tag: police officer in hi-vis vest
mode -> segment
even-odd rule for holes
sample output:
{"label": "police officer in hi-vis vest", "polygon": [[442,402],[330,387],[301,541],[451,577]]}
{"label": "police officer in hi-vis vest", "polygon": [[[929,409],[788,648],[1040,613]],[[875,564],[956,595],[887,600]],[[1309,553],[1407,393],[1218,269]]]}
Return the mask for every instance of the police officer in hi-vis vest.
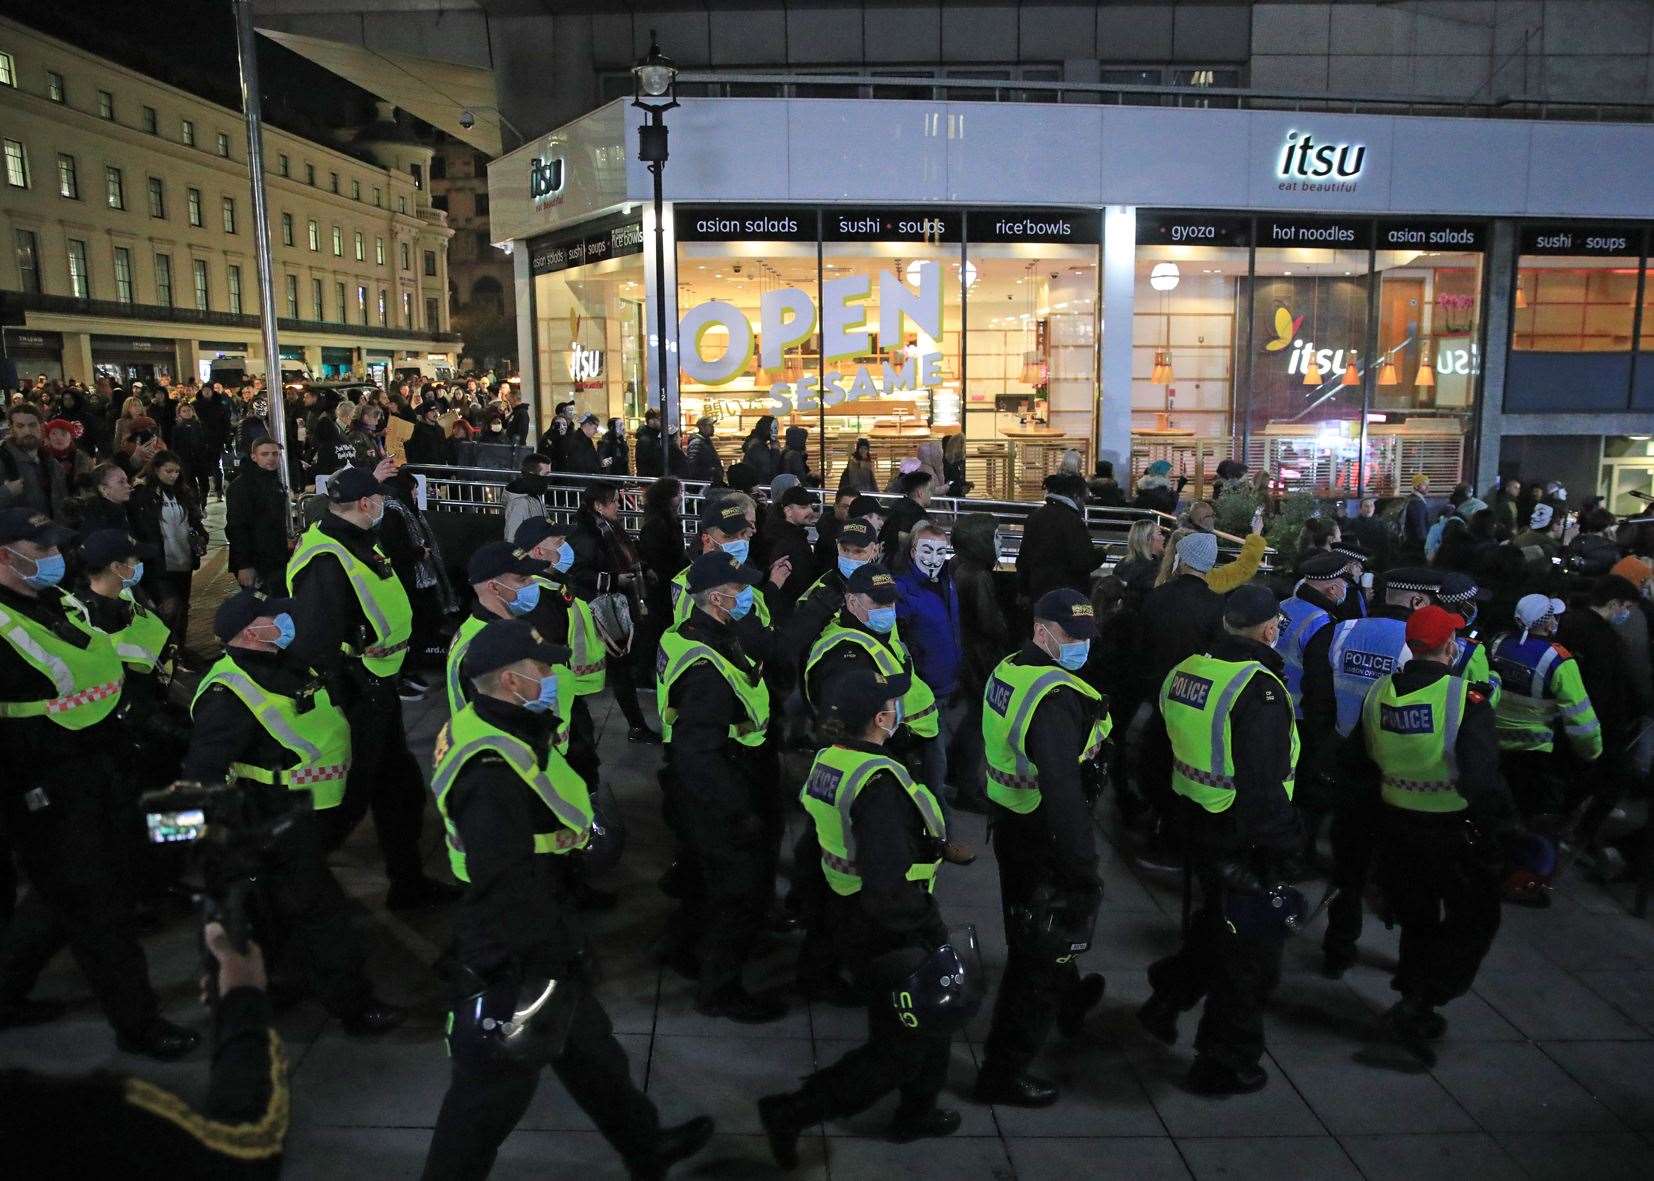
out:
{"label": "police officer in hi-vis vest", "polygon": [[1300,578],[1292,596],[1280,602],[1280,611],[1283,621],[1275,646],[1283,661],[1282,675],[1294,705],[1296,718],[1302,719],[1303,680],[1309,647],[1325,628],[1339,621],[1341,607],[1351,588],[1343,576],[1348,560],[1331,551],[1316,551],[1299,563],[1298,571]]}
{"label": "police officer in hi-vis vest", "polygon": [[1490,646],[1491,663],[1502,683],[1496,713],[1502,772],[1523,817],[1560,816],[1569,797],[1566,782],[1572,767],[1554,748],[1557,727],[1566,735],[1576,767],[1595,763],[1603,753],[1603,730],[1583,681],[1579,667],[1569,650],[1553,640],[1566,604],[1543,594],[1528,594],[1515,605],[1516,630],[1498,636]]}
{"label": "police officer in hi-vis vest", "polygon": [[553,665],[568,663],[568,649],[546,639],[527,620],[494,620],[471,636],[459,669],[469,703],[451,717],[436,739],[432,785],[454,875],[468,884],[454,913],[448,964],[454,1002],[447,1030],[452,1079],[435,1126],[423,1174],[430,1181],[487,1177],[500,1146],[525,1113],[547,1066],[621,1156],[632,1179],[663,1178],[671,1164],[700,1150],[713,1133],[713,1120],[703,1117],[663,1130],[654,1104],[632,1082],[627,1057],[582,969],[582,936],[573,925],[564,887],[569,868],[591,837],[593,813],[585,784],[552,746],[561,701]]}
{"label": "police officer in hi-vis vest", "polygon": [[1090,930],[1102,890],[1084,765],[1099,757],[1112,725],[1100,695],[1079,676],[1098,630],[1089,600],[1067,588],[1049,591],[1035,603],[1032,640],[997,665],[985,684],[982,727],[986,757],[991,839],[998,862],[1008,953],[975,1090],[976,1101],[1034,1107],[1050,1105],[1058,1099],[1058,1087],[1027,1072],[1055,1024],[1066,1037],[1079,1033],[1087,1012],[1101,1000],[1105,980],[1095,973],[1082,978],[1068,949],[1054,951],[1038,932],[1058,928]]}
{"label": "police officer in hi-vis vest", "polygon": [[1265,1086],[1263,1008],[1279,980],[1285,931],[1259,933],[1230,922],[1229,912],[1277,884],[1301,845],[1302,828],[1292,802],[1299,743],[1275,641],[1282,621],[1273,594],[1260,584],[1245,584],[1228,595],[1223,618],[1224,635],[1173,668],[1161,688],[1160,700],[1173,750],[1173,787],[1180,800],[1190,873],[1199,887],[1201,906],[1185,925],[1182,950],[1150,966],[1151,998],[1139,1009],[1139,1019],[1152,1035],[1169,1044],[1177,1039],[1177,1015],[1206,999],[1195,1041],[1196,1058],[1184,1084],[1194,1093],[1215,1095],[1253,1092]]}
{"label": "police officer in hi-vis vest", "polygon": [[823,629],[843,607],[847,580],[862,566],[883,560],[877,530],[866,518],[852,517],[841,527],[835,540],[836,562],[808,587],[795,604],[792,613],[781,626],[782,646],[789,661],[800,667],[805,663],[810,649]]}
{"label": "police officer in hi-vis vest", "polygon": [[1504,848],[1521,835],[1510,796],[1499,774],[1497,732],[1490,685],[1451,671],[1462,659],[1457,633],[1467,620],[1435,605],[1415,610],[1405,625],[1410,658],[1400,670],[1381,679],[1368,694],[1362,710],[1362,771],[1379,796],[1374,876],[1401,929],[1399,961],[1391,985],[1402,997],[1384,1018],[1388,1030],[1407,1042],[1440,1039],[1447,1023],[1434,1009],[1468,991],[1500,925]]}
{"label": "police officer in hi-vis vest", "polygon": [[353,759],[343,801],[322,819],[330,848],[342,844],[371,805],[390,887],[386,904],[393,910],[452,900],[456,891],[425,876],[421,864],[419,843],[425,802],[420,769],[408,748],[397,684],[413,631],[410,600],[377,542],[377,529],[385,511],[381,480],[395,471],[394,461],[386,458],[377,469],[345,467],[328,482],[329,511],[302,535],[286,569],[297,621],[296,657],[318,672],[350,722]]}
{"label": "police officer in hi-vis vest", "polygon": [[547,564],[547,569],[534,577],[541,590],[530,619],[543,634],[559,638],[569,647],[568,686],[574,698],[567,708],[570,748],[566,757],[594,789],[600,769],[593,722],[586,699],[602,692],[606,682],[607,653],[588,602],[575,593],[567,578],[575,559],[574,549],[567,539],[568,527],[560,522],[536,517],[520,525],[513,539],[517,548]]}
{"label": "police officer in hi-vis vest", "polygon": [[291,945],[315,995],[351,1034],[381,1033],[402,1023],[406,1010],[376,999],[364,972],[365,950],[352,924],[347,899],[326,863],[320,817],[340,804],[352,755],[348,722],[313,672],[290,653],[296,632],[291,599],[269,599],[254,590],[242,590],[220,605],[214,620],[215,633],[226,648],[222,657],[204,674],[191,705],[195,726],[179,779],[213,787],[234,778],[275,816],[288,811],[284,797],[288,792],[307,792],[311,809],[298,811],[260,868],[260,891],[275,925],[256,934],[273,963]]}
{"label": "police officer in hi-vis vest", "polygon": [[[66,566],[61,550],[72,534],[27,507],[0,510],[0,746],[6,766],[0,777],[0,820],[11,848],[26,870],[31,886],[0,936],[0,1028],[55,1019],[63,1006],[29,1000],[28,993],[57,946],[57,931],[65,936],[122,1049],[163,1059],[181,1056],[199,1043],[199,1034],[162,1020],[133,921],[130,879],[119,871],[119,728],[114,716],[121,700],[125,669],[111,637],[91,625],[82,606],[59,587]],[[8,910],[12,889],[9,873],[3,876]]]}
{"label": "police officer in hi-vis vest", "polygon": [[816,701],[817,731],[828,744],[816,755],[800,795],[817,846],[812,850],[830,887],[825,918],[841,965],[863,985],[868,1007],[867,1041],[808,1077],[799,1091],[761,1098],[758,1111],[779,1165],[795,1167],[800,1133],[826,1119],[857,1114],[893,1090],[901,1096],[888,1133],[897,1143],[952,1134],[961,1125],[960,1113],[935,1106],[947,1076],[952,1031],[931,1030],[923,1016],[904,1016],[892,1003],[891,985],[909,974],[922,957],[944,945],[949,935],[933,895],[946,828],[938,798],[884,750],[900,724],[898,700],[910,687],[908,676],[848,666],[820,686]]}
{"label": "police officer in hi-vis vest", "polygon": [[[750,556],[751,542],[756,532],[754,521],[755,505],[751,498],[742,493],[726,491],[720,498],[705,498],[699,522],[698,540],[701,553],[724,552],[744,565]],[[689,571],[687,566],[670,581],[669,588],[673,609],[673,624],[683,624],[694,610],[693,593],[689,589]],[[754,601],[753,624],[746,629],[751,636],[759,626],[767,632],[772,627],[772,613],[765,596],[759,593]],[[771,565],[767,579],[772,587],[781,587],[791,571],[791,561],[784,558]],[[767,661],[771,654],[767,650],[760,654]]]}

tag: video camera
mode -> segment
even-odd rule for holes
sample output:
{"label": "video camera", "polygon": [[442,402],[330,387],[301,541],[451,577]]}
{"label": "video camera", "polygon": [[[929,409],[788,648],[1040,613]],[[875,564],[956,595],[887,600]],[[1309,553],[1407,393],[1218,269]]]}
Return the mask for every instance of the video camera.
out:
{"label": "video camera", "polygon": [[185,844],[192,846],[192,863],[202,880],[198,898],[205,921],[220,921],[236,950],[245,952],[253,935],[255,900],[253,892],[265,860],[302,814],[312,809],[309,792],[261,791],[258,784],[242,782],[213,786],[182,780],[165,789],[144,794],[139,801],[144,811],[149,842],[162,845]]}

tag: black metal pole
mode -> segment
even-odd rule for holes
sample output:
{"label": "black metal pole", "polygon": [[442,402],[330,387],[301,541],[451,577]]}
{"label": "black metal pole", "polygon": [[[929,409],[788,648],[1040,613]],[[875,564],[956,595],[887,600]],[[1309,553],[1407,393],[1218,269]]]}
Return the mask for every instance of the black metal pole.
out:
{"label": "black metal pole", "polygon": [[[669,408],[668,356],[666,330],[666,266],[663,219],[663,173],[665,160],[649,163],[653,179],[653,201],[656,277],[657,380],[662,434],[662,477],[671,475],[672,426],[680,417],[674,404]],[[659,124],[662,117],[652,112],[652,123]]]}

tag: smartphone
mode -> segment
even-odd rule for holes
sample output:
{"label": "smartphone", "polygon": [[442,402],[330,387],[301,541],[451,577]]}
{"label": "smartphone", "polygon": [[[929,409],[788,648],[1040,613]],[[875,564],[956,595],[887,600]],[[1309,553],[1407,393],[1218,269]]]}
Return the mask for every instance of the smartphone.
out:
{"label": "smartphone", "polygon": [[198,840],[205,833],[206,819],[203,809],[186,809],[169,812],[148,812],[145,816],[149,842],[157,844],[186,843]]}

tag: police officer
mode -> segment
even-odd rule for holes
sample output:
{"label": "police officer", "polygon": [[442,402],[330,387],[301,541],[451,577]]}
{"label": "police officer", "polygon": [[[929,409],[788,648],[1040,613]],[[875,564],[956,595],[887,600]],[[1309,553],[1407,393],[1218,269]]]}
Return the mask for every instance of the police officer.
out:
{"label": "police officer", "polygon": [[112,719],[121,699],[125,671],[111,638],[91,625],[81,604],[60,589],[65,564],[61,549],[71,535],[29,508],[0,509],[0,745],[7,766],[0,792],[0,819],[32,885],[0,938],[0,1027],[53,1019],[62,1009],[28,999],[28,993],[56,946],[55,932],[62,931],[124,1050],[164,1059],[180,1057],[199,1043],[199,1035],[162,1019],[133,924],[129,883],[120,872],[116,769],[121,740]]}
{"label": "police officer", "polygon": [[1401,670],[1380,679],[1364,702],[1361,725],[1366,772],[1379,780],[1380,799],[1375,877],[1401,928],[1399,962],[1391,985],[1402,997],[1383,1019],[1388,1030],[1405,1042],[1427,1042],[1442,1037],[1447,1023],[1434,1009],[1468,991],[1499,927],[1502,859],[1498,849],[1519,832],[1510,798],[1499,774],[1497,733],[1490,686],[1450,671],[1460,658],[1456,634],[1468,621],[1433,604],[1416,609],[1405,624],[1410,658]]}
{"label": "police officer", "polygon": [[[290,654],[295,635],[294,602],[243,589],[222,604],[214,617],[214,632],[225,646],[224,654],[203,676],[192,703],[194,732],[179,778],[212,786],[234,779],[255,796],[258,808],[272,817],[292,811],[288,826],[261,868],[260,885],[277,927],[258,934],[273,958],[285,942],[292,942],[320,1000],[351,1034],[381,1033],[402,1023],[405,1010],[376,999],[364,972],[365,951],[351,921],[347,899],[326,863],[320,817],[341,803],[352,753],[348,721],[313,672]],[[289,792],[306,792],[310,806],[293,812],[284,797]]]}
{"label": "police officer", "polygon": [[450,956],[455,999],[447,1037],[453,1070],[423,1171],[431,1181],[487,1177],[501,1144],[529,1107],[542,1069],[548,1066],[622,1157],[632,1178],[662,1178],[671,1164],[697,1152],[712,1135],[713,1121],[704,1117],[662,1130],[654,1104],[631,1082],[626,1054],[614,1037],[611,1021],[582,973],[581,935],[574,929],[562,891],[569,862],[591,837],[592,808],[584,783],[551,746],[559,703],[553,664],[567,664],[567,648],[548,642],[526,620],[495,620],[475,633],[461,662],[460,675],[469,684],[468,703],[450,719],[438,736],[432,783],[454,873],[469,885],[454,916]]}
{"label": "police officer", "polygon": [[789,660],[800,666],[804,663],[811,647],[832,618],[842,610],[846,582],[860,567],[881,560],[882,551],[875,527],[865,518],[853,517],[842,526],[835,540],[837,560],[799,598],[791,615],[782,626],[782,646]]}
{"label": "police officer", "polygon": [[1190,870],[1200,889],[1201,907],[1185,924],[1183,948],[1148,969],[1153,994],[1138,1012],[1141,1023],[1167,1045],[1177,1039],[1176,1016],[1206,998],[1186,1087],[1198,1095],[1245,1094],[1265,1087],[1263,1009],[1280,976],[1284,933],[1259,933],[1232,926],[1226,915],[1244,894],[1256,894],[1275,885],[1301,842],[1301,827],[1291,803],[1299,747],[1289,696],[1281,676],[1283,663],[1274,646],[1281,623],[1274,595],[1258,584],[1246,584],[1231,593],[1224,606],[1224,635],[1173,668],[1159,691],[1173,749],[1173,786],[1182,807]]}
{"label": "police officer", "polygon": [[684,843],[682,907],[671,921],[663,949],[667,961],[698,980],[696,1007],[702,1013],[748,1023],[772,1022],[785,1014],[785,1006],[770,998],[751,995],[742,984],[742,971],[774,894],[774,847],[779,838],[779,808],[764,796],[776,794],[777,771],[764,746],[770,719],[770,696],[760,663],[747,651],[738,627],[755,609],[760,573],[720,547],[699,555],[689,566],[684,588],[693,606],[689,617],[663,634],[657,664],[657,701],[672,774],[667,805],[674,829]]}
{"label": "police officer", "polygon": [[[488,623],[498,619],[526,618],[538,614],[541,600],[546,597],[537,579],[549,569],[548,563],[534,558],[512,542],[496,541],[483,544],[474,552],[467,566],[467,580],[474,595],[471,607],[452,638],[445,666],[445,686],[450,717],[458,714],[469,699],[469,687],[461,675],[461,664],[471,641]],[[568,665],[562,664],[559,691],[567,701],[572,687]],[[566,728],[554,736],[560,753],[567,754],[568,742]],[[541,631],[546,635],[559,636],[557,631]],[[531,619],[538,629],[541,619]]]}
{"label": "police officer", "polygon": [[381,481],[395,469],[390,459],[374,470],[347,467],[330,479],[328,512],[302,535],[289,563],[286,577],[296,603],[297,657],[319,673],[350,721],[353,761],[343,801],[323,818],[329,848],[341,845],[371,805],[390,886],[386,905],[395,910],[452,900],[453,890],[426,877],[421,866],[419,839],[423,821],[424,797],[420,770],[408,747],[397,687],[412,632],[412,609],[406,593],[378,543],[376,531],[385,511]]}
{"label": "police officer", "polygon": [[1361,544],[1346,538],[1332,542],[1330,552],[1345,559],[1343,578],[1347,585],[1347,591],[1340,602],[1336,617],[1340,620],[1363,618],[1368,612],[1368,595],[1372,585],[1372,579],[1366,568],[1369,563],[1369,554]]}
{"label": "police officer", "polygon": [[1559,723],[1579,764],[1594,763],[1603,753],[1602,728],[1571,652],[1553,639],[1566,604],[1543,594],[1527,594],[1516,603],[1515,620],[1519,630],[1499,635],[1490,646],[1491,662],[1503,685],[1496,712],[1501,770],[1523,816],[1558,815],[1565,805],[1567,768],[1555,754],[1555,729]]}
{"label": "police officer", "polygon": [[1047,592],[1035,604],[1032,640],[996,666],[985,685],[982,728],[986,757],[991,836],[999,867],[1008,956],[974,1093],[978,1102],[1040,1107],[1057,1101],[1056,1086],[1027,1072],[1055,1022],[1065,1035],[1078,1034],[1086,1013],[1101,1000],[1105,980],[1095,973],[1081,978],[1071,954],[1050,949],[1035,933],[1055,916],[1065,927],[1088,928],[1102,892],[1090,807],[1082,766],[1098,757],[1112,726],[1100,695],[1079,677],[1097,630],[1090,602],[1079,592],[1064,588]]}
{"label": "police officer", "polygon": [[[738,563],[745,564],[750,556],[751,542],[756,532],[753,521],[754,506],[751,498],[739,493],[728,493],[720,499],[706,498],[699,521],[700,553],[723,552],[735,558]],[[683,624],[694,611],[693,593],[689,588],[689,571],[688,566],[671,579],[670,590],[673,606],[673,624]],[[772,612],[765,596],[759,593],[754,600],[754,619],[765,631],[772,626]],[[783,557],[770,567],[769,580],[772,586],[780,588],[791,571],[791,562]]]}
{"label": "police officer", "polygon": [[534,518],[520,525],[512,541],[532,558],[547,563],[547,569],[534,578],[542,589],[532,620],[543,634],[565,638],[571,652],[568,686],[574,696],[569,708],[569,727],[575,746],[570,763],[595,787],[598,768],[594,728],[586,699],[602,691],[606,681],[606,650],[588,602],[575,593],[567,577],[576,557],[565,524],[543,518]]}
{"label": "police officer", "polygon": [[1308,647],[1322,629],[1340,619],[1342,607],[1351,589],[1344,577],[1347,561],[1338,554],[1328,551],[1316,551],[1299,564],[1300,579],[1292,596],[1281,602],[1282,625],[1275,645],[1283,661],[1283,678],[1293,701],[1296,718],[1303,719],[1302,683]]}
{"label": "police officer", "polygon": [[898,701],[909,688],[907,676],[847,666],[822,685],[818,700],[818,728],[827,744],[817,755],[799,796],[810,818],[820,866],[830,887],[826,918],[842,965],[865,983],[869,999],[867,1042],[807,1078],[799,1091],[761,1098],[758,1110],[777,1162],[785,1168],[796,1167],[800,1132],[828,1118],[857,1114],[894,1089],[901,1098],[888,1132],[897,1143],[952,1134],[961,1124],[959,1112],[936,1107],[950,1058],[951,1031],[932,1031],[924,1018],[911,1016],[907,1025],[891,999],[891,976],[905,976],[919,957],[942,946],[949,937],[933,895],[946,828],[937,796],[884,751],[900,723]]}

